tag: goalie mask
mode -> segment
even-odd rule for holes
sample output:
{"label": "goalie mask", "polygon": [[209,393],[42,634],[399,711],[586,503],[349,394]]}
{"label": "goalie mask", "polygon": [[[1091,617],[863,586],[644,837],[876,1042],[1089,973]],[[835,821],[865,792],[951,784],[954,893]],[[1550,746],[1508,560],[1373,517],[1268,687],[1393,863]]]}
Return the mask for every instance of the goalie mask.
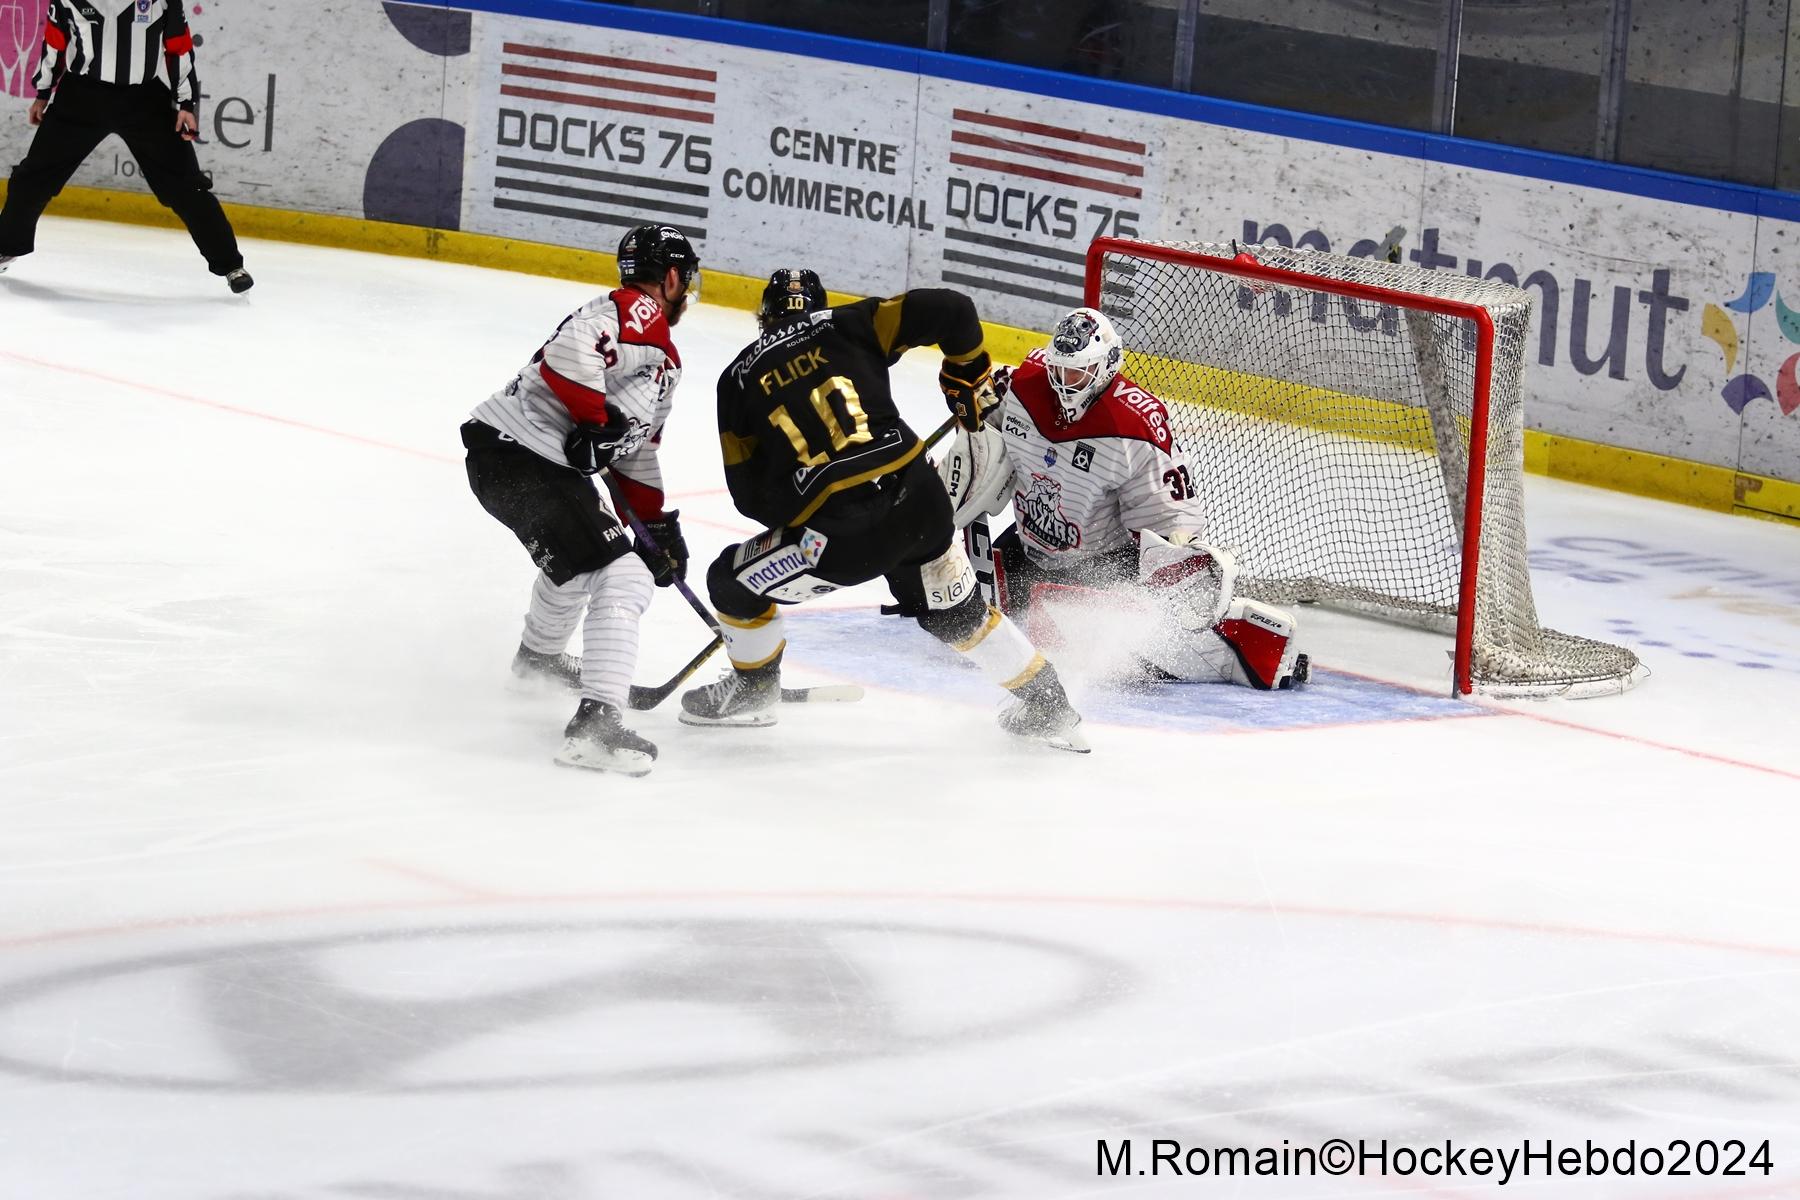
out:
{"label": "goalie mask", "polygon": [[1066,315],[1058,323],[1043,356],[1048,378],[1058,399],[1064,424],[1073,424],[1080,419],[1117,376],[1122,360],[1122,344],[1109,319],[1092,308],[1079,308]]}
{"label": "goalie mask", "polygon": [[816,272],[808,269],[784,268],[773,272],[762,294],[758,315],[760,328],[766,332],[827,307],[826,293]]}

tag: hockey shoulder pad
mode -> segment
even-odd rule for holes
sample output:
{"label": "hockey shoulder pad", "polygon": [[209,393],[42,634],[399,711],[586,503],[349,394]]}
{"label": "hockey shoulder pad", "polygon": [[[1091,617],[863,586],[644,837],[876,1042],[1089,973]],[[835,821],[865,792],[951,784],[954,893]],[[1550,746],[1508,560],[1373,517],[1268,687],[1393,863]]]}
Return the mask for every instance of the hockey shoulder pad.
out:
{"label": "hockey shoulder pad", "polygon": [[990,425],[974,432],[959,429],[949,449],[936,467],[952,503],[954,525],[964,528],[980,516],[999,514],[1011,499],[1013,474],[999,430]]}

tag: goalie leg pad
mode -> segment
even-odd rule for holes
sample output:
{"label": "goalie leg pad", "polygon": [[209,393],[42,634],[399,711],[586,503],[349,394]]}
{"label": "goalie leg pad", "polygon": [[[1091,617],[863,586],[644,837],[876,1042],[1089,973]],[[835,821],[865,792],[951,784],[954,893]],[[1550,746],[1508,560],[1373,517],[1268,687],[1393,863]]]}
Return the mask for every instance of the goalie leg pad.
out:
{"label": "goalie leg pad", "polygon": [[1172,619],[1187,629],[1208,630],[1225,617],[1233,595],[1238,568],[1234,556],[1221,548],[1187,540],[1173,542],[1147,530],[1139,533],[1138,581],[1157,597]]}
{"label": "goalie leg pad", "polygon": [[1234,660],[1234,680],[1261,690],[1284,689],[1306,680],[1305,656],[1298,654],[1295,618],[1285,609],[1251,600],[1236,600],[1231,603],[1224,618],[1212,630],[1231,650]]}

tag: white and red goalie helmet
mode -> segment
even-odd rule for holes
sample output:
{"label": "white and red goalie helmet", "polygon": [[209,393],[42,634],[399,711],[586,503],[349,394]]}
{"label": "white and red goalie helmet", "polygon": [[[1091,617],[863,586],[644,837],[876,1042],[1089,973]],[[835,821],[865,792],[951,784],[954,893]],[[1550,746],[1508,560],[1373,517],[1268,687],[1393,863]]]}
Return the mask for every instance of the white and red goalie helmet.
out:
{"label": "white and red goalie helmet", "polygon": [[1044,360],[1050,385],[1057,396],[1064,424],[1072,424],[1080,420],[1116,377],[1122,363],[1122,343],[1110,320],[1097,310],[1083,307],[1073,310],[1059,321],[1044,352]]}

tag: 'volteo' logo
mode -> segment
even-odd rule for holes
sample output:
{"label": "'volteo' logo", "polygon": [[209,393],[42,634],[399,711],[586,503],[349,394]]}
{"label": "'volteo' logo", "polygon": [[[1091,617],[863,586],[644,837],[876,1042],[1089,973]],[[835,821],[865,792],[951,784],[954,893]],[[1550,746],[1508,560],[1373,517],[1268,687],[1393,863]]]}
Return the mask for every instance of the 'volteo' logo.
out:
{"label": "'volteo' logo", "polygon": [[629,308],[623,315],[626,328],[641,335],[662,313],[657,303],[653,298],[640,293],[633,300]]}
{"label": "'volteo' logo", "polygon": [[1114,390],[1114,398],[1126,404],[1141,416],[1149,427],[1156,444],[1165,448],[1169,443],[1170,439],[1166,410],[1162,402],[1155,396],[1139,387],[1122,383]]}

